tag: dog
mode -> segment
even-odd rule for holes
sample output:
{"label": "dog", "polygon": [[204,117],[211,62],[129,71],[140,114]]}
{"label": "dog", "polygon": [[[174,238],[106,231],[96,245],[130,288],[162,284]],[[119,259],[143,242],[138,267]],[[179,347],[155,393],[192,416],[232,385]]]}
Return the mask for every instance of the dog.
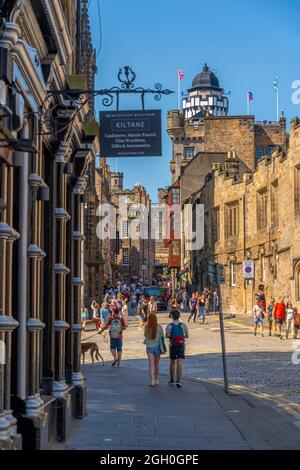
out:
{"label": "dog", "polygon": [[92,361],[93,365],[95,361],[94,356],[95,354],[96,360],[100,361],[101,359],[103,367],[104,365],[104,360],[99,351],[98,345],[94,342],[82,342],[81,345],[81,352],[83,359],[83,365],[85,362],[85,353],[89,351],[90,349],[91,360],[92,358]]}

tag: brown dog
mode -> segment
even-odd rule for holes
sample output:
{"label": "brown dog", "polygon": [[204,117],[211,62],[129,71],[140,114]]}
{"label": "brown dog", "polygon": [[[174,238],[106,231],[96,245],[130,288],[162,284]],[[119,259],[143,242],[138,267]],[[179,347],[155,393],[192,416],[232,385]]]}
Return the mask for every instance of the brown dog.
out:
{"label": "brown dog", "polygon": [[95,354],[95,356],[98,361],[102,360],[102,364],[104,367],[104,361],[99,351],[98,345],[94,342],[82,342],[81,345],[81,352],[83,359],[83,363],[85,363],[85,353],[89,351],[90,349],[91,360],[92,358],[92,360],[93,365],[95,361],[94,356]]}

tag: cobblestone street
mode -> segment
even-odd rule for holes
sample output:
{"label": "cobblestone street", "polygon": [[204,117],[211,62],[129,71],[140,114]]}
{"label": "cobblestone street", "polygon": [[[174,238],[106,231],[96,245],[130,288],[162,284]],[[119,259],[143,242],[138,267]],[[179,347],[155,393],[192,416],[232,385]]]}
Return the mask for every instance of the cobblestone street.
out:
{"label": "cobblestone street", "polygon": [[[168,358],[161,359],[161,383],[158,389],[150,390],[148,386],[147,365],[142,333],[138,329],[139,322],[133,316],[126,332],[122,367],[116,370],[111,368],[111,357],[107,345],[101,337],[94,336],[106,361],[105,368],[97,364],[84,366],[88,389],[88,416],[82,421],[75,423],[71,439],[65,444],[57,445],[57,449],[132,449],[136,448],[163,449],[169,448],[188,449],[241,449],[300,448],[300,422],[298,389],[300,385],[298,367],[291,362],[291,340],[280,340],[276,338],[253,336],[250,319],[243,317],[225,321],[229,376],[232,394],[228,397],[223,390],[219,326],[217,317],[210,316],[206,325],[190,323],[190,338],[187,343],[183,391],[167,387]],[[164,326],[168,321],[166,314],[159,314],[160,321]],[[84,333],[86,337],[91,336],[92,330]]]}

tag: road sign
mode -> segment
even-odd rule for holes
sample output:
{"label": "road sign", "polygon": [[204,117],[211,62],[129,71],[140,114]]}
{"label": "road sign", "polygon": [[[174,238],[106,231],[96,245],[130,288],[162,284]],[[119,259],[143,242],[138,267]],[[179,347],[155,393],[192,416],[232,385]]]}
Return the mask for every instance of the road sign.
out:
{"label": "road sign", "polygon": [[247,280],[250,280],[255,278],[255,262],[252,260],[244,260],[243,263],[243,278]]}

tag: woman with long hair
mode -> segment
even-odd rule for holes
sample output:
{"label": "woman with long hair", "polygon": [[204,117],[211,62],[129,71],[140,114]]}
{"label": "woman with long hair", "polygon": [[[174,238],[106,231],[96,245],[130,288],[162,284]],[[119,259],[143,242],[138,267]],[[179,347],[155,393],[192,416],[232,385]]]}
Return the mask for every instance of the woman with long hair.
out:
{"label": "woman with long hair", "polygon": [[148,358],[149,364],[150,386],[152,387],[159,384],[159,364],[161,352],[161,338],[164,338],[164,333],[162,328],[157,321],[157,317],[155,313],[150,313],[148,316],[144,331],[145,338],[144,343],[146,346],[146,350]]}

